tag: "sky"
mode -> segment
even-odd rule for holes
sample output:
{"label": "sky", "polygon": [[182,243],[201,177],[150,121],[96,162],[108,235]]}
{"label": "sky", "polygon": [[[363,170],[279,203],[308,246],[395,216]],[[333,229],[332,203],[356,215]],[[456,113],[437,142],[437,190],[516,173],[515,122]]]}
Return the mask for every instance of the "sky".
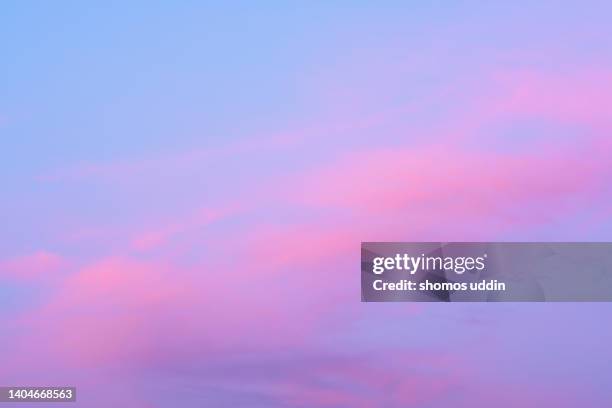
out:
{"label": "sky", "polygon": [[612,6],[603,1],[429,2],[217,2],[55,2],[7,1],[0,12],[0,330],[0,385],[76,385],[79,407],[426,407],[609,407],[612,401],[611,306],[605,303],[376,304],[360,303],[358,258],[361,241],[609,241],[612,236],[612,31],[608,22]]}

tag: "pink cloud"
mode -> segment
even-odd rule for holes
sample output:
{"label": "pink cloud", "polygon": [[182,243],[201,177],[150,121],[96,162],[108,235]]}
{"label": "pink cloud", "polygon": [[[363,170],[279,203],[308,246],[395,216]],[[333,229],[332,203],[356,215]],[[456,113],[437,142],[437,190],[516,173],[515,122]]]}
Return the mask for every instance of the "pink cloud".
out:
{"label": "pink cloud", "polygon": [[0,261],[0,276],[12,279],[31,281],[38,280],[44,280],[49,278],[60,271],[67,266],[66,260],[54,253],[42,250],[28,255],[20,256]]}
{"label": "pink cloud", "polygon": [[389,220],[399,216],[398,222],[417,213],[417,225],[429,224],[433,227],[436,222],[456,222],[464,219],[484,221],[493,217],[511,223],[518,222],[537,223],[540,216],[542,220],[571,211],[576,199],[586,204],[592,199],[605,196],[607,181],[612,173],[606,156],[593,141],[586,141],[581,149],[571,149],[543,151],[517,155],[491,152],[477,153],[452,145],[425,148],[386,150],[374,150],[348,153],[334,162],[299,176],[302,181],[299,188],[287,187],[280,197],[287,198],[293,203],[310,207],[343,209],[354,213],[356,217],[374,216]]}
{"label": "pink cloud", "polygon": [[196,230],[204,228],[208,226],[212,223],[228,217],[239,211],[239,205],[233,204],[228,204],[224,209],[201,209],[189,215],[179,217],[164,224],[158,221],[156,226],[137,233],[131,239],[130,246],[133,250],[143,252],[154,250],[168,244],[178,236],[187,234]]}
{"label": "pink cloud", "polygon": [[[150,364],[168,359],[178,360],[209,356],[237,348],[267,350],[304,344],[324,315],[324,310],[313,302],[292,302],[292,290],[283,282],[274,279],[257,281],[262,265],[241,264],[231,261],[231,269],[212,270],[210,265],[190,267],[118,257],[99,260],[79,270],[59,285],[49,302],[19,319],[15,339],[19,339],[19,333],[38,332],[46,334],[44,346],[31,336],[14,346],[21,351],[6,362],[7,366],[29,366],[33,359],[48,365],[59,363],[68,368],[116,365],[123,362],[135,365]],[[298,310],[302,318],[302,326],[289,332],[283,332],[283,328],[291,325]],[[278,332],[277,336],[271,339],[268,332]],[[260,295],[264,289],[267,296]]]}
{"label": "pink cloud", "polygon": [[576,72],[545,72],[534,70],[501,71],[494,77],[497,84],[498,93],[492,104],[496,113],[503,116],[520,115],[535,116],[551,119],[562,123],[576,122],[594,125],[611,125],[610,113],[612,113],[612,70],[584,68]]}

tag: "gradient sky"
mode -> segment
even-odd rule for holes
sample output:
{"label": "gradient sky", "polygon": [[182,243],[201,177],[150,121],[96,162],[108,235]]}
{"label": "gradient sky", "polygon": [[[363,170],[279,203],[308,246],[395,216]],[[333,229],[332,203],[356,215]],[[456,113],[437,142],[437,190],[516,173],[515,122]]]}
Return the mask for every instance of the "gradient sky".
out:
{"label": "gradient sky", "polygon": [[612,237],[612,50],[611,5],[604,1],[428,2],[267,2],[206,5],[201,2],[49,2],[7,1],[0,11],[0,226],[0,385],[77,385],[79,407],[491,407],[609,407],[612,403],[610,304],[362,304],[359,300],[359,247],[361,241],[445,241],[496,240],[609,241]]}

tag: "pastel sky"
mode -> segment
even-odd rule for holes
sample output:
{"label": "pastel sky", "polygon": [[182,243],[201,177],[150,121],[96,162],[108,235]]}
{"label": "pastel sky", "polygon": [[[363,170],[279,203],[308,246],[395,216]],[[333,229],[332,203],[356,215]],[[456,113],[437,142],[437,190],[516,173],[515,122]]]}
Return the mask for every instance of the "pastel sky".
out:
{"label": "pastel sky", "polygon": [[0,38],[0,385],[77,385],[79,407],[391,407],[611,407],[612,401],[611,304],[361,304],[358,262],[360,241],[608,241],[612,239],[612,4],[604,1],[294,2],[57,2],[7,1],[0,8]]}

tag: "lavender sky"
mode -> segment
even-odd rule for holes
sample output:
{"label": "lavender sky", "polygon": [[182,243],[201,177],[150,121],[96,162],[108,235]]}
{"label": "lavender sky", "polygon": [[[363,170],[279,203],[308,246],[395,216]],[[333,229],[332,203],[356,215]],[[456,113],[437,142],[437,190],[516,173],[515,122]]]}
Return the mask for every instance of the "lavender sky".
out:
{"label": "lavender sky", "polygon": [[606,1],[424,2],[217,2],[49,2],[7,1],[0,6],[0,312],[0,385],[77,385],[79,407],[425,407],[610,407],[612,403],[612,307],[608,304],[360,304],[358,266],[360,241],[505,241],[608,241],[612,239],[612,5]]}

